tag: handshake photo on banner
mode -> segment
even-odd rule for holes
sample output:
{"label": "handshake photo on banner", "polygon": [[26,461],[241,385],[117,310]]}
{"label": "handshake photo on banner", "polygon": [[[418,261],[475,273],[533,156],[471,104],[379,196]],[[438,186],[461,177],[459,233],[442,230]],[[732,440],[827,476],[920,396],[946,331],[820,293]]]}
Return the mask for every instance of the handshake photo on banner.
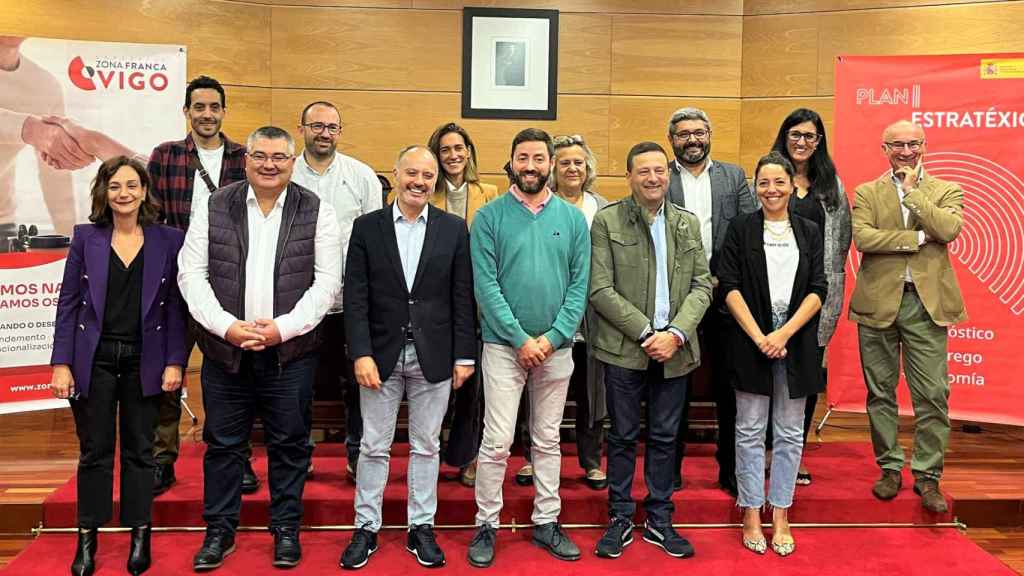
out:
{"label": "handshake photo on banner", "polygon": [[115,156],[124,155],[132,158],[136,153],[104,133],[84,127],[70,118],[52,115],[31,115],[26,118],[22,128],[22,138],[25,143],[33,147],[40,160],[56,170],[77,170],[90,165],[96,160],[104,161]]}

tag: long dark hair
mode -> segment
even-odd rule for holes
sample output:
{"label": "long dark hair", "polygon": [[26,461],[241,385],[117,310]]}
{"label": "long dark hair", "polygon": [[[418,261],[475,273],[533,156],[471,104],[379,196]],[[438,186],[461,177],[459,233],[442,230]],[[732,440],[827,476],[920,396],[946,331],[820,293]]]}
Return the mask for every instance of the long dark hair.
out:
{"label": "long dark hair", "polygon": [[138,212],[138,222],[142,227],[156,222],[159,214],[159,207],[150,194],[150,179],[146,168],[140,161],[122,155],[111,158],[101,164],[91,186],[91,213],[88,219],[98,226],[110,226],[113,221],[112,211],[109,204],[108,195],[108,187],[111,179],[121,167],[129,166],[137,173],[140,185],[145,193]]}
{"label": "long dark hair", "polygon": [[788,132],[792,127],[805,122],[812,122],[815,126],[819,138],[817,145],[808,162],[808,177],[814,197],[825,205],[826,209],[831,212],[838,208],[841,202],[835,166],[828,152],[827,139],[823,123],[819,114],[812,110],[805,108],[798,108],[792,112],[785,118],[780,127],[772,149],[780,153],[792,163],[787,144]]}

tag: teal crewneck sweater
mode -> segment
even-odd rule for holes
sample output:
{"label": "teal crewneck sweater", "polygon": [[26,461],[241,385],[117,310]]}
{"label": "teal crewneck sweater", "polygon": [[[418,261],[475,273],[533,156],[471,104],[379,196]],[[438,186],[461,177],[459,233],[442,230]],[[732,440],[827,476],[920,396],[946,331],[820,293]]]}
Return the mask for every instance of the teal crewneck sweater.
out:
{"label": "teal crewneck sweater", "polygon": [[579,325],[586,305],[589,276],[591,244],[588,227],[583,212],[554,195],[536,216],[511,193],[506,193],[477,210],[471,232],[471,250],[476,298],[480,310],[483,341],[520,348],[530,337],[545,336],[555,349],[570,345]]}

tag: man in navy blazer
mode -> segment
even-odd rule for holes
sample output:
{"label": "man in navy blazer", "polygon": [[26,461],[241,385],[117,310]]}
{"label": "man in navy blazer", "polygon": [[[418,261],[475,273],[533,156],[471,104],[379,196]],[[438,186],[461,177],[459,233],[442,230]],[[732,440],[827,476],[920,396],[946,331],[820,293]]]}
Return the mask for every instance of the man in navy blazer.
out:
{"label": "man in navy blazer", "polygon": [[445,565],[444,555],[434,539],[432,528],[436,509],[441,427],[452,389],[458,389],[473,373],[476,354],[475,317],[468,229],[464,220],[428,204],[438,173],[438,163],[432,152],[424,146],[412,146],[401,151],[395,171],[397,196],[394,204],[356,219],[346,261],[344,300],[346,332],[360,394],[363,423],[355,507],[357,528],[339,563],[346,569],[362,568],[377,547],[377,533],[382,525],[381,504],[388,475],[390,450],[402,395],[408,395],[410,453],[407,476],[409,485],[407,550],[415,555],[420,564],[431,568]]}

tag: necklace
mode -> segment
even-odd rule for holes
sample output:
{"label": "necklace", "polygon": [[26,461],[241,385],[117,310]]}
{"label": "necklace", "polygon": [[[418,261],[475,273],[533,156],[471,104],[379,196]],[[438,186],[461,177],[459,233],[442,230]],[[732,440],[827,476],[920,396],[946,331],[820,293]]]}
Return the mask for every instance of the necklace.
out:
{"label": "necklace", "polygon": [[764,231],[773,239],[777,241],[787,240],[790,237],[791,225],[788,219],[787,220],[774,222],[768,221],[764,221]]}

